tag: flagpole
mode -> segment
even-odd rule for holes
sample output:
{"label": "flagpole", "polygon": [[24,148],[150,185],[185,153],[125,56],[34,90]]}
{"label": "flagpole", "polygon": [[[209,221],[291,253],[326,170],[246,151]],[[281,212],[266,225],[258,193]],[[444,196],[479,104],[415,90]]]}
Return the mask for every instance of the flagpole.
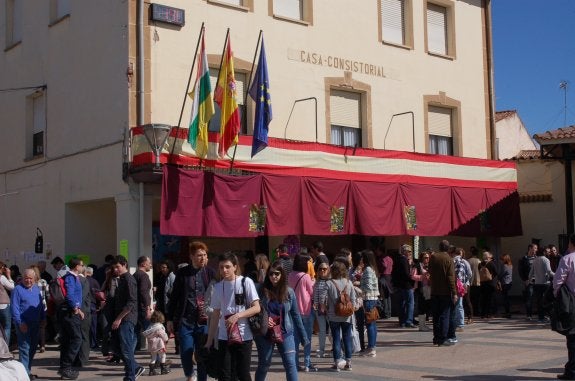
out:
{"label": "flagpole", "polygon": [[168,158],[168,163],[171,163],[171,159],[176,145],[176,140],[179,134],[180,125],[182,120],[184,110],[186,102],[188,97],[189,89],[198,52],[200,42],[205,30],[204,29],[204,22],[202,22],[198,39],[196,46],[192,64],[183,101],[179,117],[178,124],[176,128],[176,132],[173,145],[170,154]]}
{"label": "flagpole", "polygon": [[[258,48],[259,48],[263,33],[263,30],[260,29],[260,30],[252,63],[252,65],[247,84],[247,90],[248,88],[249,89],[251,83],[254,67],[258,52]],[[234,150],[230,165],[230,174],[232,172],[236,153],[237,147],[237,143],[234,148]],[[247,104],[248,92],[250,91],[246,90],[246,92],[244,98],[244,104],[246,112],[247,114]],[[247,115],[245,119],[247,124]]]}

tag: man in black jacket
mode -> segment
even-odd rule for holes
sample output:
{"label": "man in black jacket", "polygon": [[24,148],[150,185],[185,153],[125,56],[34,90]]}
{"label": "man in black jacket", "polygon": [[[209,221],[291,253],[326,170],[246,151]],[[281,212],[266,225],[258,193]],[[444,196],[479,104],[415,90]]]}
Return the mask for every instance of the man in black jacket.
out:
{"label": "man in black jacket", "polygon": [[112,324],[112,329],[119,331],[120,350],[125,367],[125,376],[123,381],[134,381],[143,373],[145,369],[137,364],[134,355],[134,350],[136,342],[136,337],[134,329],[138,321],[137,300],[137,284],[135,278],[129,273],[126,259],[122,256],[117,256],[111,264],[119,277],[118,285],[115,296],[114,311],[115,319]]}

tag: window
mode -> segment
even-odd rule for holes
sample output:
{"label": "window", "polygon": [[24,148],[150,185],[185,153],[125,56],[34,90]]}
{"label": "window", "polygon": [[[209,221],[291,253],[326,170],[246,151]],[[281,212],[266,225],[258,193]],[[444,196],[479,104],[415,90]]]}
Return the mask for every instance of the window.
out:
{"label": "window", "polygon": [[443,107],[429,106],[428,111],[428,123],[429,145],[429,153],[444,155],[453,155],[452,120],[452,109]]}
{"label": "window", "polygon": [[55,23],[59,21],[70,14],[70,0],[50,0],[50,19],[51,23]]}
{"label": "window", "polygon": [[362,147],[361,94],[359,93],[337,90],[333,89],[330,94],[330,113],[331,135],[331,144],[346,146],[355,146]]}
{"label": "window", "polygon": [[433,3],[427,3],[426,17],[427,51],[430,53],[446,56],[455,56],[454,33],[453,5],[441,5]]}
{"label": "window", "polygon": [[272,16],[285,19],[299,21],[305,24],[311,24],[313,19],[313,0],[270,0],[270,9],[272,13]]}
{"label": "window", "polygon": [[[244,103],[247,89],[246,86],[247,78],[246,73],[236,71],[235,76],[237,95],[236,101],[240,112],[241,128],[240,133],[245,135],[247,133],[247,111],[246,106]],[[214,101],[215,113],[212,117],[209,123],[209,131],[214,132],[220,132],[220,119],[221,111],[218,105]],[[210,68],[210,78],[212,89],[212,91],[215,91],[219,69],[215,68]]]}
{"label": "window", "polygon": [[411,0],[380,0],[380,18],[381,40],[386,43],[408,46],[412,47],[413,45],[411,16],[412,12],[411,7]]}
{"label": "window", "polygon": [[11,47],[22,41],[22,0],[6,0],[6,47]]}
{"label": "window", "polygon": [[26,152],[28,158],[36,158],[44,155],[46,122],[46,98],[44,92],[38,91],[28,97],[29,113],[30,117],[28,126],[28,146]]}

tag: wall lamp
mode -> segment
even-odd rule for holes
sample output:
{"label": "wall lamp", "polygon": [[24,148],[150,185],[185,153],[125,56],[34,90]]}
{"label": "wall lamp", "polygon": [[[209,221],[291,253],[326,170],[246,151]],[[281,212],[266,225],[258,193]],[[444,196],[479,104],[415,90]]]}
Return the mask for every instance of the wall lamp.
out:
{"label": "wall lamp", "polygon": [[155,168],[159,168],[161,166],[160,157],[162,149],[166,142],[166,141],[170,134],[172,127],[168,125],[164,124],[147,124],[143,126],[144,134],[148,143],[152,149],[155,157]]}

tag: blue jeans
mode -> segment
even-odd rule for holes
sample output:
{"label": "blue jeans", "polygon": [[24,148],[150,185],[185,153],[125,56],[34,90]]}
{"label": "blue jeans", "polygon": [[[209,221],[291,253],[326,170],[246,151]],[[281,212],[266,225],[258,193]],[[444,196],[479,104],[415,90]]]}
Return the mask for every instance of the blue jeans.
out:
{"label": "blue jeans", "polygon": [[[375,348],[376,344],[377,336],[377,328],[376,321],[369,323],[365,322],[367,333],[368,343],[367,347],[370,349]],[[364,307],[365,311],[370,311],[374,308],[376,308],[377,302],[376,300],[364,300]],[[359,323],[358,328],[359,330]]]}
{"label": "blue jeans", "polygon": [[463,298],[465,297],[460,297],[455,305],[454,310],[455,308],[455,319],[454,323],[456,328],[464,326],[464,317]]}
{"label": "blue jeans", "polygon": [[[191,377],[193,372],[193,363],[192,359],[193,355],[196,350],[196,346],[200,346],[204,344],[204,340],[203,336],[207,334],[207,326],[203,325],[188,325],[180,322],[179,327],[179,341],[181,362],[185,377]],[[197,365],[198,370],[197,375],[199,381],[207,381],[207,373],[204,362],[199,362]]]}
{"label": "blue jeans", "polygon": [[[308,315],[301,315],[303,323],[309,343],[308,345],[304,346],[304,366],[308,367],[311,366],[311,341],[313,329],[314,316],[313,312]],[[299,348],[301,341],[306,341],[301,338],[297,329],[294,329],[295,351],[296,363],[300,362],[299,361]]]}
{"label": "blue jeans", "polygon": [[4,331],[7,343],[9,344],[11,331],[11,315],[10,304],[8,304],[6,308],[1,310],[0,311],[0,324],[4,329]]}
{"label": "blue jeans", "polygon": [[413,325],[414,301],[414,289],[399,289],[401,300],[401,307],[399,313],[399,321],[400,325]]}
{"label": "blue jeans", "polygon": [[134,330],[135,326],[134,324],[128,321],[122,321],[118,329],[118,333],[120,344],[121,355],[124,362],[124,368],[125,374],[124,381],[134,381],[136,369],[139,367],[135,359],[134,354],[136,348],[137,340],[136,335]]}
{"label": "blue jeans", "polygon": [[452,306],[453,305],[451,296],[447,295],[432,295],[431,300],[433,315],[433,344],[443,345],[445,341],[448,337],[448,333]]}
{"label": "blue jeans", "polygon": [[21,332],[20,328],[16,326],[16,331],[18,344],[19,356],[19,361],[23,364],[26,369],[29,375],[31,371],[31,365],[35,355],[38,344],[39,336],[39,322],[34,323],[27,323],[28,329],[26,333]]}
{"label": "blue jeans", "polygon": [[284,335],[284,342],[280,344],[271,343],[269,340],[262,336],[255,336],[254,340],[256,343],[258,354],[258,362],[257,369],[255,373],[255,381],[265,381],[271,363],[274,346],[276,346],[281,356],[284,369],[285,369],[287,381],[297,381],[298,379],[295,352],[294,334]]}
{"label": "blue jeans", "polygon": [[526,313],[527,317],[531,317],[532,315],[533,298],[534,290],[533,284],[529,283],[524,289],[523,292],[523,296],[525,304]]}
{"label": "blue jeans", "polygon": [[322,354],[325,352],[325,345],[327,333],[327,320],[326,315],[321,315],[316,312],[316,318],[318,322],[319,331],[318,334],[318,339],[319,349]]}
{"label": "blue jeans", "polygon": [[353,350],[352,335],[352,324],[348,322],[334,322],[330,321],[330,327],[332,335],[333,343],[333,358],[336,363],[341,357],[341,340],[343,334],[343,342],[344,346],[345,358],[349,362],[351,359]]}
{"label": "blue jeans", "polygon": [[60,325],[60,370],[70,370],[80,351],[82,343],[81,320],[79,315],[75,314],[66,306],[61,306],[58,310],[58,321]]}

